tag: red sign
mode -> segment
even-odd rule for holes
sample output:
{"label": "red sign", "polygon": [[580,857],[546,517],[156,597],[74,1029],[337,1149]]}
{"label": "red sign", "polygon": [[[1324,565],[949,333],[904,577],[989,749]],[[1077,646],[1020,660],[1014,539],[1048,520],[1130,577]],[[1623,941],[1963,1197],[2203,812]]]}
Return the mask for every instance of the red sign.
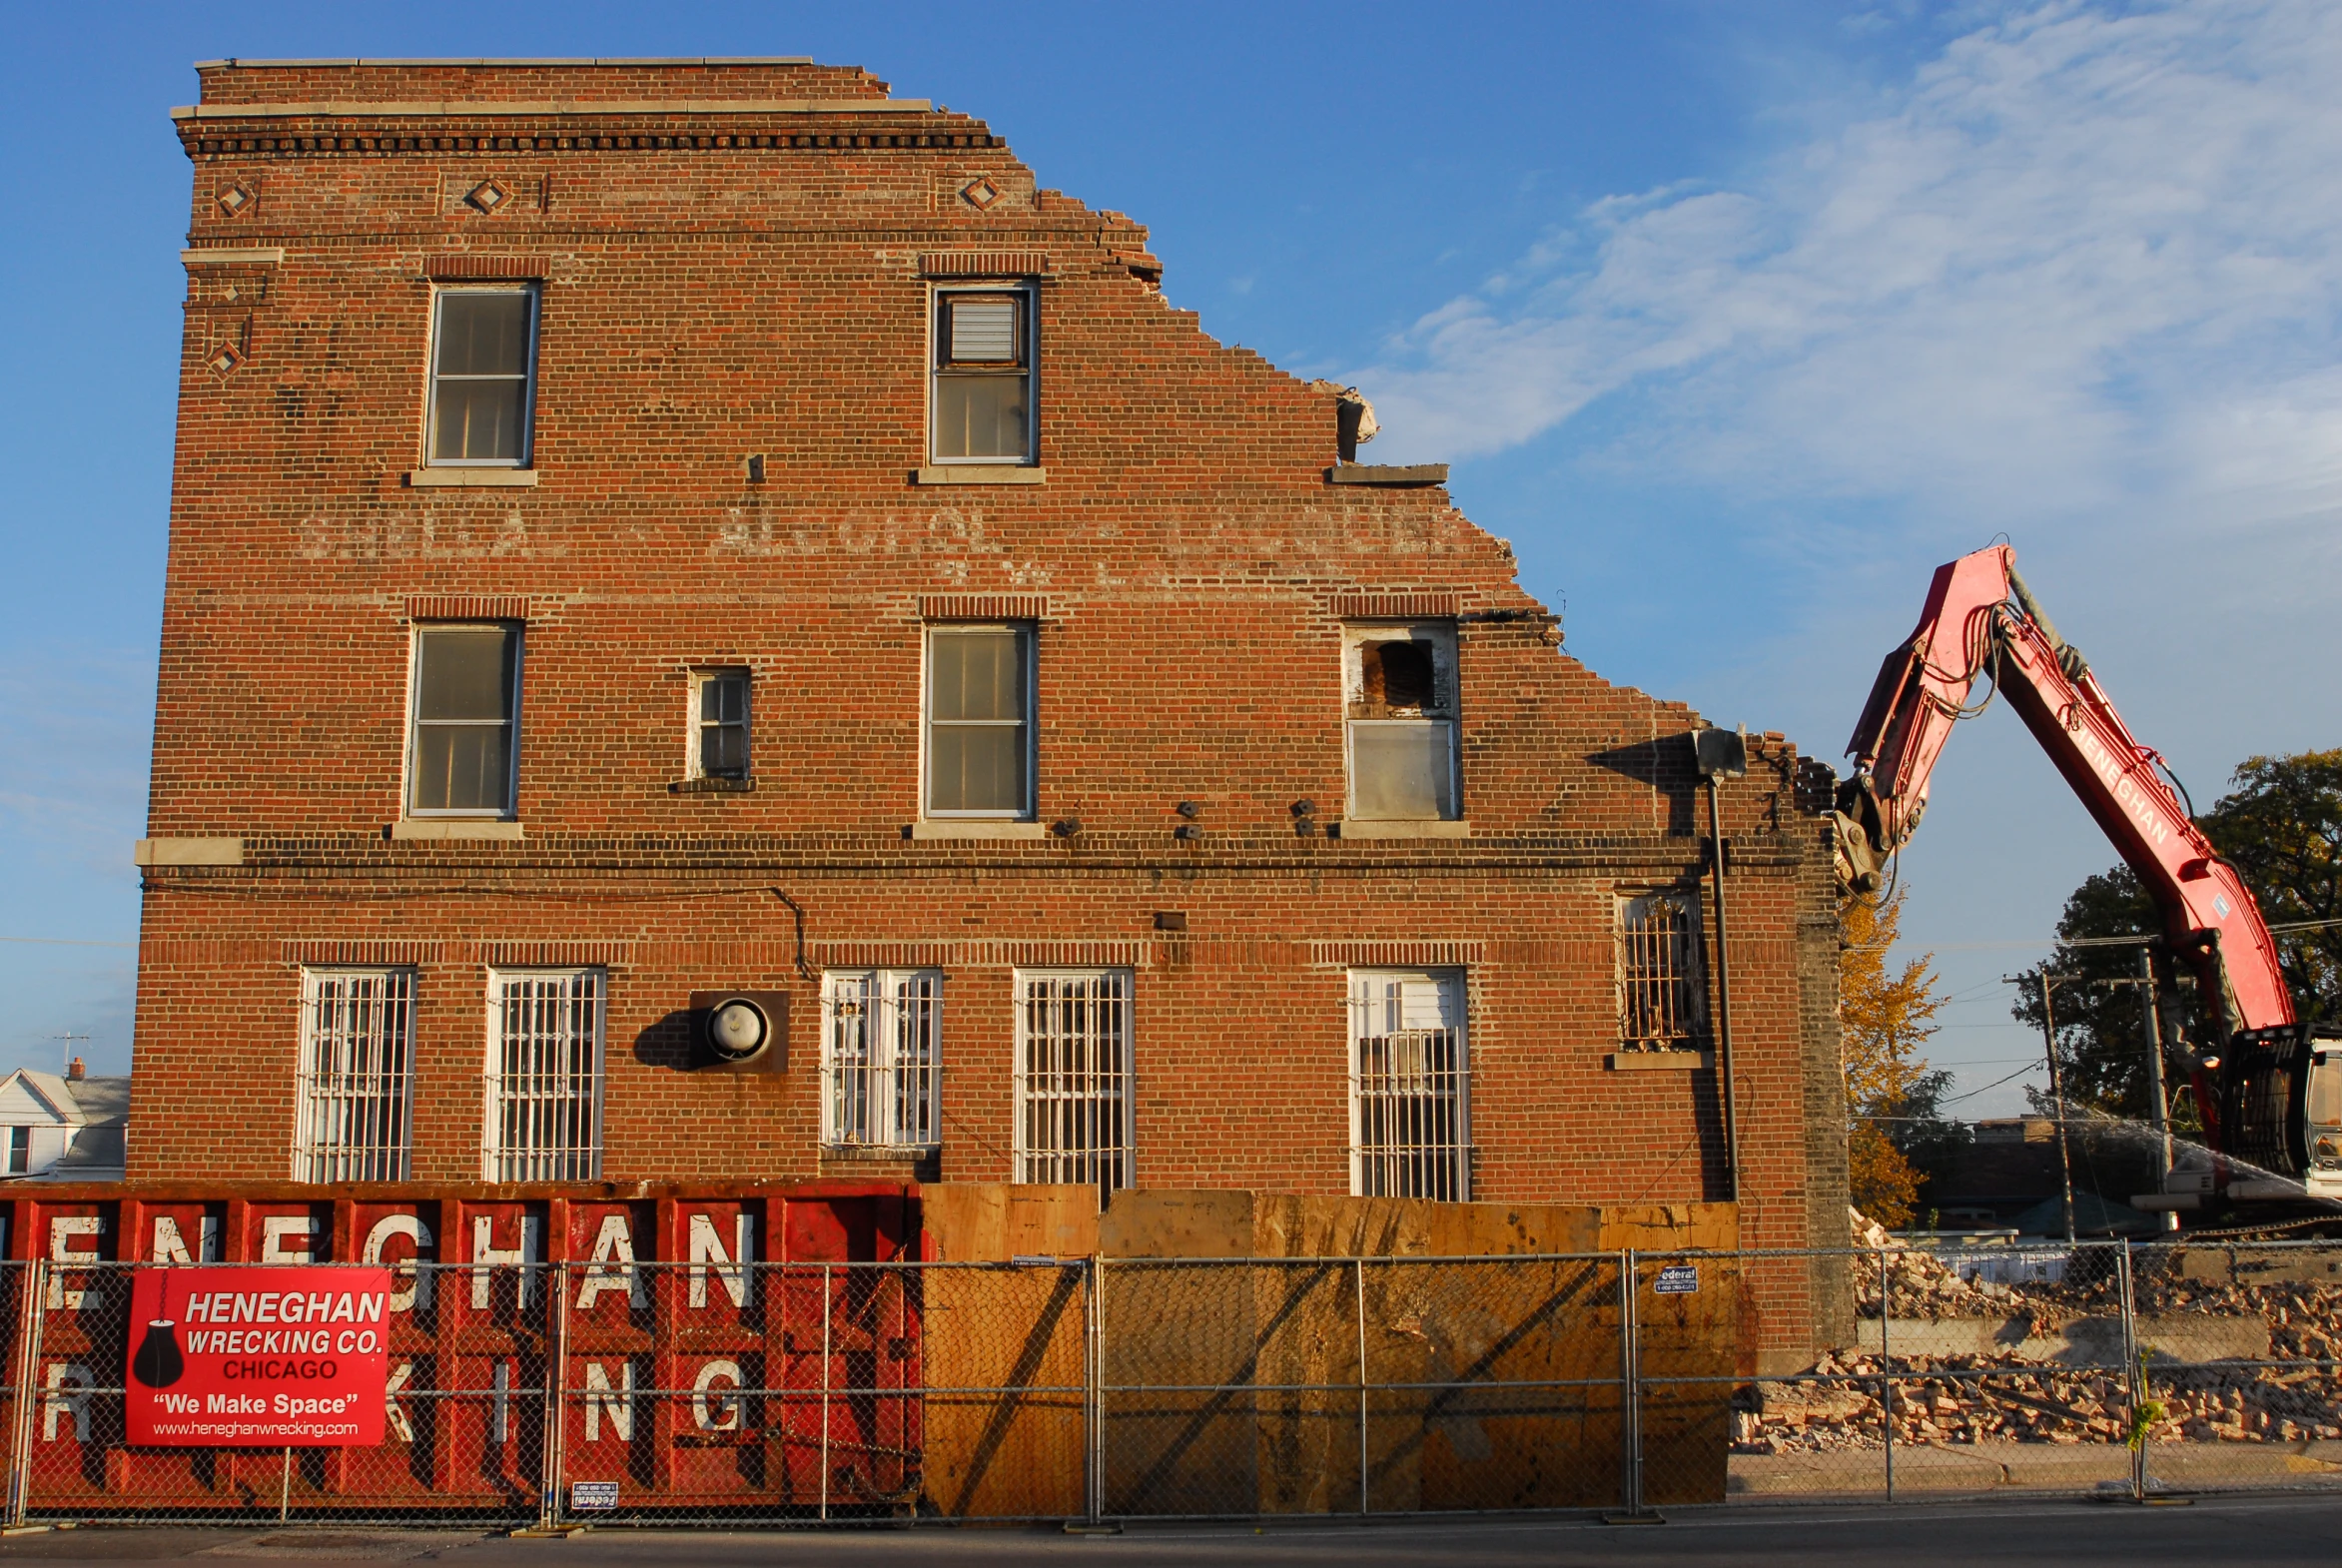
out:
{"label": "red sign", "polygon": [[346,1266],[316,1266],[143,1269],[136,1274],[126,1386],[127,1441],[134,1446],[337,1446],[381,1444],[387,1416],[389,1268]]}

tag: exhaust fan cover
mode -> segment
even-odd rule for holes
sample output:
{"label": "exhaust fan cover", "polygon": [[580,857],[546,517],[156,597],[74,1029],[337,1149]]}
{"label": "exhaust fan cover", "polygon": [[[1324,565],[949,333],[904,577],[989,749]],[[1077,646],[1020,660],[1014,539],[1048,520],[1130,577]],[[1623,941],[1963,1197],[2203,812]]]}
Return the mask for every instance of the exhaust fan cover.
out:
{"label": "exhaust fan cover", "polygon": [[739,1073],[782,1073],[786,1071],[789,1001],[787,992],[752,990],[695,991],[691,996],[691,1066],[694,1070]]}

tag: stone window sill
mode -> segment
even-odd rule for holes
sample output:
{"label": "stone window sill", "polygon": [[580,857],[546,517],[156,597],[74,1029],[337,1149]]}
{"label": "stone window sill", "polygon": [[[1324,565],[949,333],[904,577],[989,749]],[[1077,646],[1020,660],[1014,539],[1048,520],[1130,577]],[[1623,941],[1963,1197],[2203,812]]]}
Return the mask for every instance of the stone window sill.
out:
{"label": "stone window sill", "polygon": [[1390,465],[1341,463],[1324,470],[1328,483],[1379,486],[1421,486],[1447,483],[1449,475],[1449,464]]}
{"label": "stone window sill", "polygon": [[1714,1066],[1714,1055],[1711,1051],[1679,1050],[1620,1052],[1610,1054],[1606,1059],[1607,1068],[1613,1072],[1654,1071],[1693,1071],[1709,1069]]}
{"label": "stone window sill", "polygon": [[969,820],[923,820],[906,825],[904,837],[914,840],[1042,840],[1048,838],[1050,830],[1047,824],[1036,821],[973,819]]}
{"label": "stone window sill", "polygon": [[405,475],[408,487],[535,487],[538,483],[538,470],[531,468],[475,468],[430,467],[411,470]]}
{"label": "stone window sill", "polygon": [[702,776],[674,781],[667,786],[670,793],[683,794],[735,794],[754,793],[758,787],[754,777],[740,778]]}
{"label": "stone window sill", "polygon": [[134,864],[141,867],[200,865],[242,865],[244,858],[244,840],[240,837],[163,837],[139,839],[134,846]]}
{"label": "stone window sill", "polygon": [[913,470],[912,482],[919,485],[1022,484],[1037,485],[1047,482],[1047,468],[1030,465],[951,464],[924,466]]}
{"label": "stone window sill", "polygon": [[497,819],[430,818],[426,819],[404,819],[389,824],[388,837],[393,841],[431,841],[468,840],[513,842],[523,840],[523,825],[517,821]]}
{"label": "stone window sill", "polygon": [[1344,818],[1336,825],[1341,840],[1464,839],[1473,836],[1469,820],[1368,820]]}

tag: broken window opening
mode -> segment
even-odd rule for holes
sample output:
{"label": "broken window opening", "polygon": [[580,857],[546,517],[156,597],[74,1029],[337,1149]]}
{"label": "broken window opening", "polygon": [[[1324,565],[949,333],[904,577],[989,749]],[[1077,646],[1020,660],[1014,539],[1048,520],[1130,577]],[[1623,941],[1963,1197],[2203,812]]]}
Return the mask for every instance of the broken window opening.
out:
{"label": "broken window opening", "polygon": [[693,777],[745,780],[749,773],[749,717],[750,675],[746,669],[712,669],[698,672],[695,678]]}
{"label": "broken window opening", "polygon": [[1452,622],[1428,622],[1415,625],[1349,627],[1345,631],[1346,740],[1350,797],[1348,816],[1362,820],[1455,820],[1461,817],[1457,751],[1456,644]]}
{"label": "broken window opening", "polygon": [[1705,991],[1700,972],[1698,904],[1693,892],[1663,891],[1618,900],[1617,963],[1621,1047],[1629,1051],[1699,1050],[1705,1036]]}

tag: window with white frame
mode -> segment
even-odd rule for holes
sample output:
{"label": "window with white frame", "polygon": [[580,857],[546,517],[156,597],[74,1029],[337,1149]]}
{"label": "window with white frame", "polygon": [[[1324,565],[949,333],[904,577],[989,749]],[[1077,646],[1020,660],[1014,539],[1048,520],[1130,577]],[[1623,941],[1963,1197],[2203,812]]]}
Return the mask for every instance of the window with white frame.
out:
{"label": "window with white frame", "polygon": [[413,970],[395,968],[361,970],[307,970],[303,976],[301,1050],[292,1178],[305,1182],[401,1181],[410,1176]]}
{"label": "window with white frame", "polygon": [[408,816],[511,816],[514,805],[522,629],[516,624],[426,624],[414,631],[410,685],[407,809]]}
{"label": "window with white frame", "polygon": [[1469,1076],[1464,972],[1359,970],[1350,973],[1352,1195],[1417,1197],[1461,1202],[1470,1197]]}
{"label": "window with white frame", "polygon": [[1617,901],[1617,980],[1621,1048],[1632,1051],[1698,1050],[1705,1033],[1705,993],[1701,978],[1697,897],[1692,891],[1670,890],[1620,897]]}
{"label": "window with white frame", "polygon": [[941,290],[935,295],[934,348],[931,397],[932,461],[1027,465],[1035,461],[1033,294],[1018,286]]}
{"label": "window with white frame", "polygon": [[483,1178],[497,1182],[578,1180],[600,1176],[605,971],[592,968],[560,971],[497,971],[490,974],[483,1166]]}
{"label": "window with white frame", "polygon": [[824,975],[823,1142],[829,1146],[927,1150],[941,1144],[937,1126],[943,977],[935,970],[897,971],[830,972]]}
{"label": "window with white frame", "polygon": [[1124,969],[1074,971],[1019,971],[1015,980],[1017,1015],[1014,1081],[1016,1179],[1023,1182],[1092,1184],[1106,1191],[1129,1187],[1133,1181],[1131,971]]}
{"label": "window with white frame", "polygon": [[537,300],[534,287],[441,287],[434,298],[426,463],[432,466],[525,466],[529,462]]}
{"label": "window with white frame", "polygon": [[1456,631],[1451,621],[1351,626],[1343,634],[1349,816],[1362,820],[1452,820],[1460,817],[1457,749]]}
{"label": "window with white frame", "polygon": [[749,776],[750,708],[750,672],[743,668],[710,668],[693,672],[690,777],[743,780]]}
{"label": "window with white frame", "polygon": [[936,818],[1030,818],[1034,812],[1033,771],[1035,673],[1033,628],[1030,624],[930,626],[927,633],[925,784],[924,815]]}

